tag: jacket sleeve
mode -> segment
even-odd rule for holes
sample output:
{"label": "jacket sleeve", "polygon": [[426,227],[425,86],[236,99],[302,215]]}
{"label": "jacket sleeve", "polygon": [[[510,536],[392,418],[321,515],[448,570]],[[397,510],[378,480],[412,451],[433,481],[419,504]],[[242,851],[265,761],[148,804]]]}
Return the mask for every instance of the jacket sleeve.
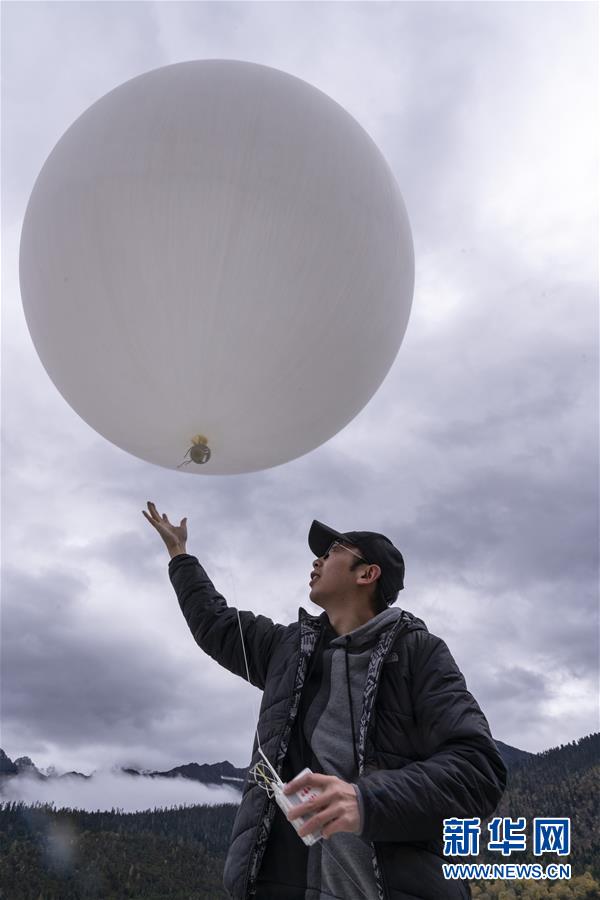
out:
{"label": "jacket sleeve", "polygon": [[443,818],[484,818],[492,813],[502,796],[506,782],[506,768],[491,735],[487,721],[476,701],[468,691],[463,677],[444,641],[424,631],[417,631],[407,636],[411,643],[411,688],[416,742],[420,759],[393,770],[379,770],[358,779],[363,811],[363,838],[374,841],[427,841],[441,839]]}
{"label": "jacket sleeve", "polygon": [[[222,666],[248,681],[237,609],[228,606],[225,599],[215,588],[205,571],[194,556],[182,554],[173,558],[169,564],[169,576],[176,592],[181,610],[198,645]],[[269,618],[240,610],[239,614],[251,683],[263,691],[272,650],[286,626],[274,624]]]}

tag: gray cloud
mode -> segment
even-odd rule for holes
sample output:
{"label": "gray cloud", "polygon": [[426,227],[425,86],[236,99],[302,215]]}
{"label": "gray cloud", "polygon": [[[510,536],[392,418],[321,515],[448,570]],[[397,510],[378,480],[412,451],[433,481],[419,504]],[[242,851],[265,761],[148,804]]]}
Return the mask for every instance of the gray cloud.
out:
{"label": "gray cloud", "polygon": [[[64,766],[114,764],[161,768],[198,760],[199,748],[214,762],[231,755],[245,765],[250,747],[256,691],[248,686],[239,686],[233,676],[223,682],[189,636],[174,598],[162,632],[144,626],[151,612],[136,600],[133,615],[114,613],[126,604],[120,596],[106,614],[90,606],[90,585],[60,571],[46,572],[34,577],[8,571],[2,584],[3,604],[2,705],[3,737],[14,757],[27,745],[32,756],[41,754],[40,764],[61,761],[47,759],[52,747],[64,747]],[[229,729],[232,715],[236,720],[236,732],[223,750],[223,733]],[[96,760],[88,763],[90,746],[95,747]]]}
{"label": "gray cloud", "polygon": [[[589,79],[597,54],[589,26],[595,14],[583,4],[175,4],[9,4],[4,10],[4,234],[3,458],[3,552],[3,741],[10,756],[29,754],[42,766],[68,759],[72,767],[124,764],[161,768],[192,761],[247,763],[258,694],[205,658],[190,636],[167,578],[165,550],[140,513],[149,498],[175,518],[189,516],[190,544],[225,595],[240,606],[289,622],[307,601],[308,527],[314,517],[341,529],[369,528],[391,534],[407,557],[407,584],[400,600],[446,639],[499,739],[534,751],[598,728],[595,705],[598,653],[595,633],[598,563],[598,377],[594,201],[581,193],[595,161],[584,131],[597,91]],[[157,65],[203,56],[245,58],[284,68],[328,91],[369,129],[398,176],[412,221],[417,263],[415,302],[404,345],[383,386],[359,416],[327,445],[283,467],[247,476],[207,477],[169,472],[135,459],[102,440],[65,405],[37,361],[20,312],[16,268],[19,224],[33,179],[55,140],[80,111],[116,84]]]}
{"label": "gray cloud", "polygon": [[9,781],[3,786],[2,799],[20,801],[28,804],[39,803],[54,803],[56,808],[67,807],[91,811],[119,809],[125,812],[142,811],[148,809],[199,804],[238,803],[240,795],[233,787],[209,787],[181,777],[162,779],[141,778],[112,771],[99,771],[94,773],[93,779],[85,781],[76,777],[64,777],[59,780],[43,781],[36,778],[23,776]]}
{"label": "gray cloud", "polygon": [[113,8],[101,2],[72,3],[58,0],[5,7],[2,12],[4,38],[2,68],[4,91],[2,115],[5,123],[10,122],[11,138],[3,143],[3,162],[11,176],[3,179],[2,203],[5,222],[22,216],[35,177],[53,146],[65,130],[86,107],[121,82],[157,65],[157,33],[152,12],[152,4],[126,1]]}

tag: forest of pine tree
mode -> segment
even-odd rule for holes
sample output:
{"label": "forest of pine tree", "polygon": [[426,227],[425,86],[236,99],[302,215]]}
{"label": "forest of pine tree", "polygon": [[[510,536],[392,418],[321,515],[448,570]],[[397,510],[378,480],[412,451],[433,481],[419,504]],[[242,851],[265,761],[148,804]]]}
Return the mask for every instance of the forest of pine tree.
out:
{"label": "forest of pine tree", "polygon": [[[126,814],[118,810],[94,813],[39,804],[0,803],[0,900],[89,900],[224,900],[226,895],[222,887],[223,866],[236,810],[234,805],[182,807]],[[568,859],[574,874],[570,881],[473,882],[472,889],[475,900],[600,900],[600,857],[599,816],[600,733],[521,760],[511,766],[508,788],[495,814],[514,818],[525,817],[529,824],[534,817],[571,817],[571,853]],[[482,824],[482,851],[472,862],[506,862],[485,849],[486,826]],[[530,849],[511,856],[510,862],[534,862]],[[558,861],[553,855],[543,863]]]}
{"label": "forest of pine tree", "polygon": [[[508,787],[494,815],[516,819],[523,817],[527,820],[529,834],[533,817],[571,817],[571,852],[568,860],[574,872],[582,873],[587,869],[600,881],[600,734],[595,734],[524,759],[509,770]],[[503,862],[502,856],[486,850],[488,820],[481,825],[482,843],[479,856],[467,860],[481,862]],[[532,854],[528,840],[528,850],[514,854],[511,860],[521,863],[541,861]],[[543,862],[565,861],[553,856]]]}
{"label": "forest of pine tree", "polygon": [[94,897],[98,900],[164,900],[225,900],[227,895],[222,887],[223,864],[237,807],[232,805],[182,807],[126,814],[116,810],[108,812],[90,812],[68,809],[55,810],[51,805],[36,804],[31,806],[12,802],[0,805],[0,899],[5,900],[81,900]]}

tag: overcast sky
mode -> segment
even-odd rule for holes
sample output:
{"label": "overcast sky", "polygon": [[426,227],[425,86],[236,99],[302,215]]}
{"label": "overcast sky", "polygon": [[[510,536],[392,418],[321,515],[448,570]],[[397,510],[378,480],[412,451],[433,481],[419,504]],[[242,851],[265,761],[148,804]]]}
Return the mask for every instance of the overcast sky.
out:
{"label": "overcast sky", "polygon": [[[121,764],[161,770],[192,761],[248,764],[259,693],[203,655],[190,635],[167,577],[165,549],[140,512],[148,498],[176,519],[188,515],[190,552],[196,553],[229,601],[287,623],[306,605],[312,558],[305,539],[313,517],[341,530],[370,529],[387,533],[406,555],[407,575],[401,603],[446,640],[499,740],[535,752],[598,730],[598,585],[597,50],[597,6],[592,3],[29,3],[2,3],[3,404],[2,509],[2,748],[13,758],[28,754],[38,766],[88,772]],[[34,180],[55,142],[83,110],[113,87],[147,70],[187,59],[230,58],[268,64],[300,77],[332,96],[366,128],[389,162],[401,187],[413,229],[416,264],[415,302],[404,343],[381,389],[355,420],[326,445],[284,467],[244,476],[197,477],[141,462],[101,438],[68,407],[39,363],[25,324],[18,285],[18,248],[23,215]],[[169,802],[158,792],[135,802],[143,806]]]}

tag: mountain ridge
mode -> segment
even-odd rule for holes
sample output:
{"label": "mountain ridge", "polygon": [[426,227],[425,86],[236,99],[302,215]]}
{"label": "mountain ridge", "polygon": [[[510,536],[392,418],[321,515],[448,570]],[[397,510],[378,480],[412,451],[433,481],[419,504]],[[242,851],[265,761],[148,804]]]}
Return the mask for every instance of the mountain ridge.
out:
{"label": "mountain ridge", "polygon": [[[117,771],[131,777],[152,778],[174,778],[181,777],[207,785],[222,785],[224,781],[229,785],[241,790],[248,769],[235,767],[228,760],[212,764],[191,762],[163,771],[140,770],[130,767],[113,767],[113,771]],[[21,777],[34,778],[45,782],[75,777],[88,780],[92,780],[97,770],[89,774],[73,771],[60,774],[51,765],[45,772],[36,767],[30,757],[25,756],[12,760],[0,747],[0,797],[2,793],[2,788],[6,781]]]}
{"label": "mountain ridge", "polygon": [[[208,785],[222,785],[224,780],[229,785],[241,790],[249,769],[236,767],[227,760],[211,764],[192,762],[179,765],[165,771],[140,769],[118,766],[111,769],[134,778],[175,778],[180,777]],[[2,788],[7,779],[18,777],[33,777],[44,781],[75,777],[89,780],[93,778],[97,770],[89,774],[74,771],[58,774],[52,765],[45,772],[37,768],[29,756],[25,756],[12,760],[0,747],[0,797],[2,793]],[[563,747],[574,746],[593,734],[575,741],[535,753],[525,751],[499,741],[495,742],[502,757],[509,771],[514,771],[534,760],[542,760]]]}

